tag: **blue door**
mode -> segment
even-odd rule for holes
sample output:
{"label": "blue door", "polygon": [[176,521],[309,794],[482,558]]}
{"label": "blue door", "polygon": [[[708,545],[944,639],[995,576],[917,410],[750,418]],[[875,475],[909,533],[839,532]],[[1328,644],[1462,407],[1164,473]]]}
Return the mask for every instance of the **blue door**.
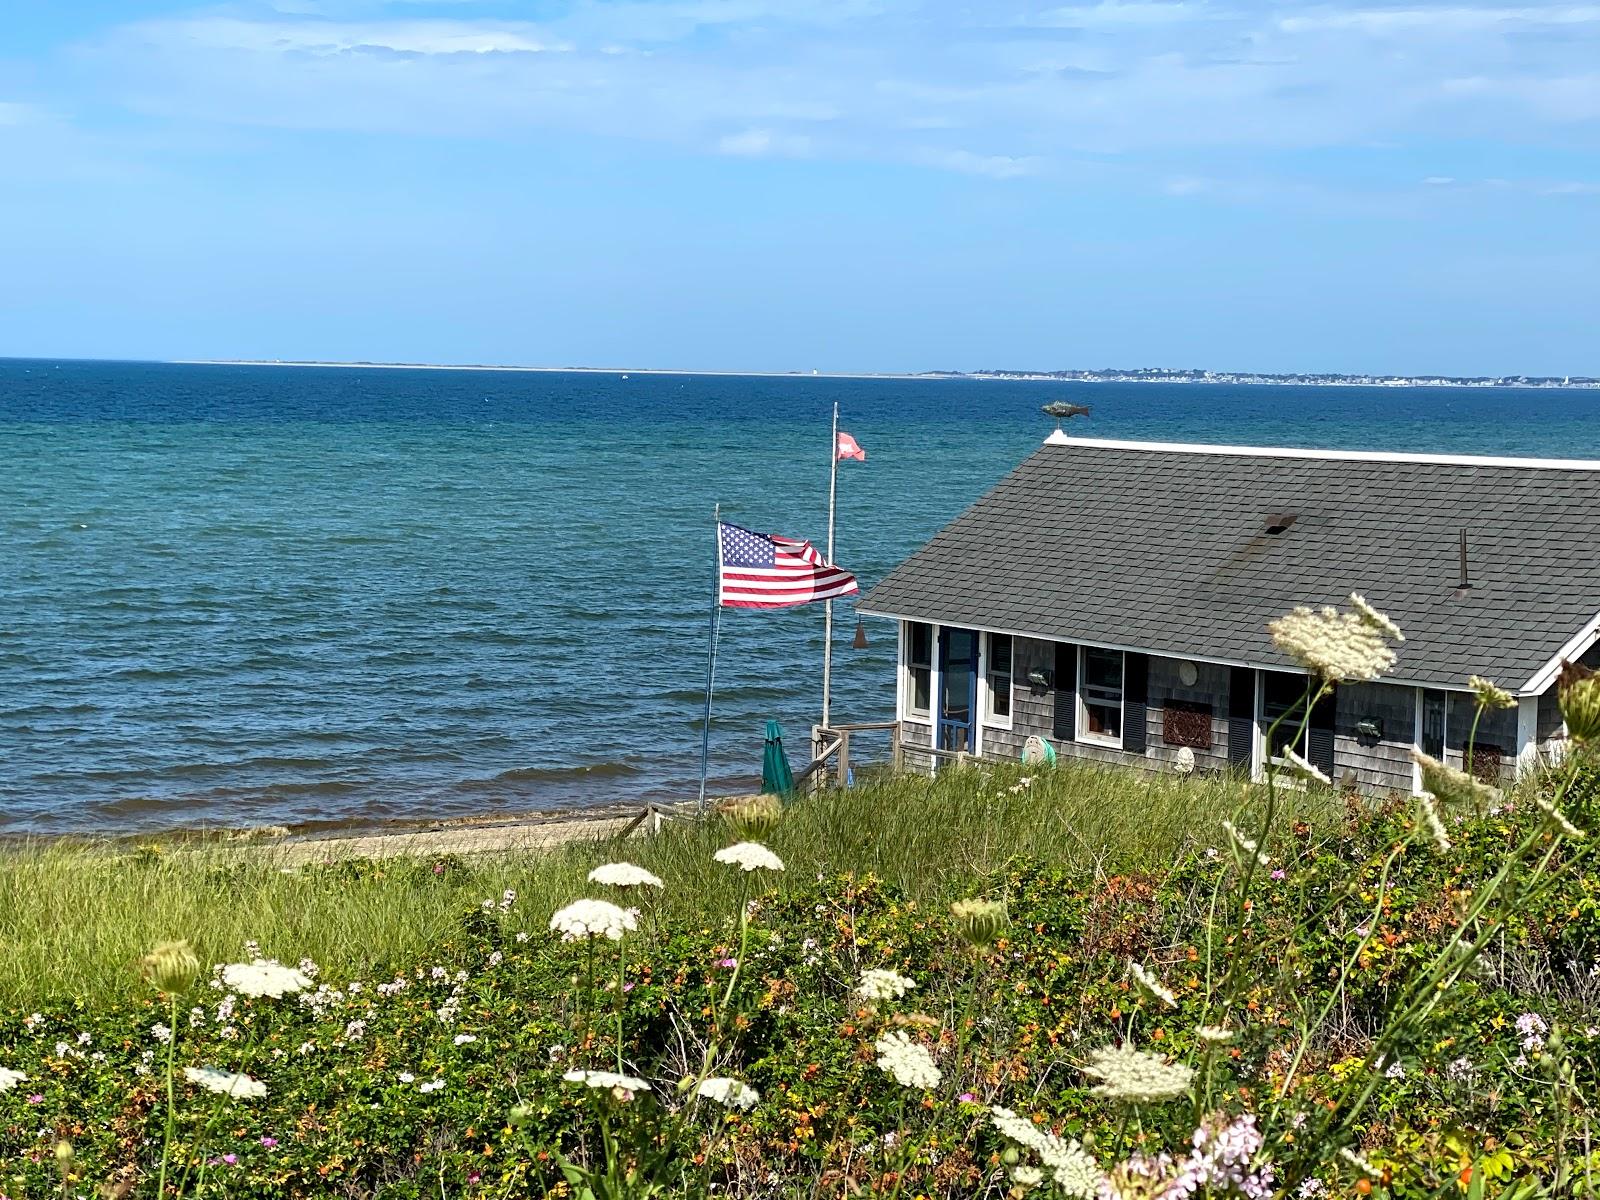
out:
{"label": "blue door", "polygon": [[975,631],[944,627],[939,632],[939,667],[938,748],[947,751],[972,753],[974,748],[974,721],[977,699],[978,637]]}

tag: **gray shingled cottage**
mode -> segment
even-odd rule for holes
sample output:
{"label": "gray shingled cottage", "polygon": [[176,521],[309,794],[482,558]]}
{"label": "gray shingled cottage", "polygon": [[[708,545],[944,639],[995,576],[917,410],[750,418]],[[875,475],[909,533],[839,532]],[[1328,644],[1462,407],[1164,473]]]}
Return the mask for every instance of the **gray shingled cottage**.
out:
{"label": "gray shingled cottage", "polygon": [[1265,626],[1297,604],[1342,603],[1353,590],[1396,619],[1408,636],[1392,674],[1381,682],[1343,685],[1312,714],[1302,752],[1337,781],[1373,790],[1414,789],[1413,746],[1462,766],[1473,708],[1468,675],[1488,676],[1518,696],[1519,707],[1485,714],[1471,767],[1479,776],[1509,778],[1559,742],[1564,732],[1552,685],[1564,658],[1600,666],[1600,462],[1256,448],[1080,439],[1057,432],[1005,479],[871,590],[858,610],[899,621],[898,719],[908,756],[927,762],[913,747],[1015,759],[1029,735],[1045,737],[1059,754],[1182,770],[1235,769],[1259,776],[1277,748],[1265,745],[1267,727],[1304,695],[1305,676],[1271,644]]}

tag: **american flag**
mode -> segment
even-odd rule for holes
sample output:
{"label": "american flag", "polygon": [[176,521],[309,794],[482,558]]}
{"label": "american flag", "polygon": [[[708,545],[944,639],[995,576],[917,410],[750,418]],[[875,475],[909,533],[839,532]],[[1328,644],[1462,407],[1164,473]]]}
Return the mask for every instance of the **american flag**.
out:
{"label": "american flag", "polygon": [[773,535],[764,535],[725,522],[719,523],[719,603],[725,607],[775,608],[787,607],[854,594],[859,590],[854,576],[825,561],[809,542]]}

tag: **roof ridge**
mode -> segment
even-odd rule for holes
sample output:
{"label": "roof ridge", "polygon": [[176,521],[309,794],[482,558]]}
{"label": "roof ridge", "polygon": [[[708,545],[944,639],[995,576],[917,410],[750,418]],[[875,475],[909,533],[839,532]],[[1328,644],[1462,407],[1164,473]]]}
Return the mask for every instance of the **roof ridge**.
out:
{"label": "roof ridge", "polygon": [[1044,445],[1089,448],[1241,456],[1315,459],[1335,461],[1400,462],[1475,466],[1600,471],[1600,460],[1478,455],[1458,455],[1288,447],[1267,447],[1218,444],[1072,437],[1058,429],[1045,440]]}

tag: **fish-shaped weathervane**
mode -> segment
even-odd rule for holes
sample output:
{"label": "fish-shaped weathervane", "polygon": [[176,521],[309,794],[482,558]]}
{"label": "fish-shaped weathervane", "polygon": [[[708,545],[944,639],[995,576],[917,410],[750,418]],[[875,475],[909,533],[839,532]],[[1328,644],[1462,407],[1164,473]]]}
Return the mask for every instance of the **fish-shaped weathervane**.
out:
{"label": "fish-shaped weathervane", "polygon": [[1057,422],[1057,433],[1062,431],[1061,425],[1064,420],[1079,415],[1087,416],[1090,412],[1090,406],[1061,401],[1055,401],[1042,406],[1041,410],[1045,415],[1055,418]]}

